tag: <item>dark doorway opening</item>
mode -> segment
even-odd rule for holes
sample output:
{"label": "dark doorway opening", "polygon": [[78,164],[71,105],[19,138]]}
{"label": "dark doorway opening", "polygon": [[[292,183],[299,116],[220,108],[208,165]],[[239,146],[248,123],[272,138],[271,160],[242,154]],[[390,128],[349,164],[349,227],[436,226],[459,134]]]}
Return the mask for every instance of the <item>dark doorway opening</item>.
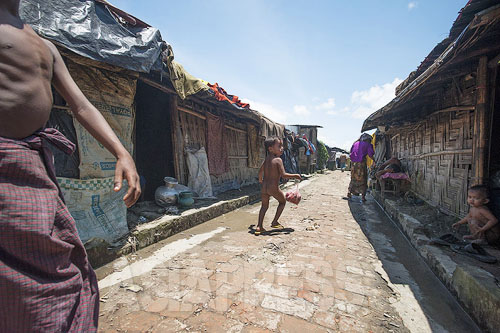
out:
{"label": "dark doorway opening", "polygon": [[[493,77],[495,78],[494,85],[494,89],[492,89],[492,108],[491,129],[489,157],[489,176],[490,198],[490,207],[497,218],[500,219],[500,149],[498,146],[500,142],[500,80],[497,73]],[[498,67],[495,71],[498,71]]]}
{"label": "dark doorway opening", "polygon": [[135,156],[138,172],[146,181],[145,191],[143,191],[144,200],[154,200],[154,193],[157,187],[164,184],[163,178],[167,176],[171,177],[175,177],[171,131],[171,123],[170,96],[163,92],[146,84],[139,80],[137,84],[136,99],[136,137]]}
{"label": "dark doorway opening", "polygon": [[496,77],[494,89],[492,90],[493,94],[492,99],[493,99],[492,108],[491,130],[490,145],[490,156],[489,171],[490,177],[500,170],[500,149],[498,148],[498,144],[500,141],[500,82],[499,77],[495,75]]}

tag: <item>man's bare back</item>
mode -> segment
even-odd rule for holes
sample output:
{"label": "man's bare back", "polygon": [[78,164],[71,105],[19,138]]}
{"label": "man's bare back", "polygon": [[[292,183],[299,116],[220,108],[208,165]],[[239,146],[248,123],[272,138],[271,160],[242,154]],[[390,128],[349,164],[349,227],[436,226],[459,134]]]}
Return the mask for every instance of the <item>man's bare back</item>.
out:
{"label": "man's bare back", "polygon": [[1,0],[0,5],[0,137],[15,139],[21,139],[27,137],[44,128],[49,118],[53,103],[52,90],[52,85],[65,100],[70,108],[73,116],[96,139],[117,158],[115,173],[115,191],[120,191],[124,177],[128,184],[128,191],[124,198],[125,203],[129,208],[137,200],[140,194],[140,186],[135,164],[130,154],[123,146],[118,138],[102,115],[88,100],[73,80],[57,48],[50,41],[40,38],[29,26],[24,24],[19,15],[19,0]]}
{"label": "man's bare back", "polygon": [[23,24],[20,20],[16,22],[14,18],[3,15],[0,18],[0,136],[11,138],[25,138],[44,126],[49,117],[53,102],[52,97],[51,84],[53,73],[54,57],[49,47],[48,42],[39,37],[28,25]]}

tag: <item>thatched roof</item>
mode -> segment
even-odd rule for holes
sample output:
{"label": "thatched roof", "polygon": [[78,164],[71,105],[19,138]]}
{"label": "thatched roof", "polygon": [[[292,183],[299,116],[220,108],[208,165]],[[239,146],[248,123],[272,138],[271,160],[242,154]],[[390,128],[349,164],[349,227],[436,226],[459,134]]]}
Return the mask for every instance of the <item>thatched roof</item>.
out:
{"label": "thatched roof", "polygon": [[451,28],[449,36],[436,46],[422,62],[416,71],[412,72],[406,80],[396,88],[396,97],[386,105],[368,117],[363,124],[362,131],[369,130],[382,125],[395,125],[407,123],[421,119],[433,111],[432,108],[427,107],[436,90],[440,88],[443,82],[459,75],[466,74],[481,55],[496,56],[500,51],[500,6],[496,0],[470,0],[462,10]]}

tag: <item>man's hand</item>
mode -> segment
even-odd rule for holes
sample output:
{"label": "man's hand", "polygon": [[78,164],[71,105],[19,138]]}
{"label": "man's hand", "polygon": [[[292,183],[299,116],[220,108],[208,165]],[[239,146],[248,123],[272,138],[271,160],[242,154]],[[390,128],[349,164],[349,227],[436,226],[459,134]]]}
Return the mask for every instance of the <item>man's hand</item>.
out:
{"label": "man's hand", "polygon": [[458,221],[456,224],[455,222],[452,226],[452,228],[456,229],[459,228],[460,224]]}
{"label": "man's hand", "polygon": [[302,178],[300,174],[297,174],[295,177],[295,179],[300,180],[302,180]]}
{"label": "man's hand", "polygon": [[114,191],[117,192],[121,190],[123,179],[126,179],[128,184],[128,189],[126,194],[123,199],[125,203],[128,208],[132,206],[138,199],[141,193],[140,180],[138,174],[136,170],[135,164],[130,154],[127,154],[122,157],[119,157],[117,160],[114,183]]}

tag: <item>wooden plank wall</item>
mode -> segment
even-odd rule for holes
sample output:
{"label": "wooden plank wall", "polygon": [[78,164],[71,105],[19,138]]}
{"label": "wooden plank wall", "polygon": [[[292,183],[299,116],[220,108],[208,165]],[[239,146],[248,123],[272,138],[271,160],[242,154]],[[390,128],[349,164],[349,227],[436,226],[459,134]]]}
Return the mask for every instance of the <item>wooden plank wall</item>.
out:
{"label": "wooden plank wall", "polygon": [[[229,172],[216,177],[211,175],[212,185],[216,186],[236,180],[240,183],[248,184],[257,182],[258,173],[258,169],[248,167],[248,148],[247,127],[246,123],[234,121],[230,119],[226,119],[225,137],[229,159]],[[184,146],[198,149],[202,147],[206,147],[207,126],[205,116],[205,112],[209,112],[206,108],[195,103],[183,104],[179,109],[179,123],[182,130],[182,141]],[[187,172],[185,172],[181,181],[186,184],[187,180]],[[262,161],[264,158],[264,151],[262,148]],[[257,136],[257,140],[262,139]],[[186,110],[190,111],[189,114]]]}
{"label": "wooden plank wall", "polygon": [[399,128],[392,133],[391,142],[392,153],[400,159],[411,177],[412,189],[432,205],[439,206],[444,212],[460,217],[466,216],[468,210],[467,201],[467,192],[472,174],[472,154],[474,119],[474,110],[458,111],[435,113],[419,123],[403,128]]}
{"label": "wooden plank wall", "polygon": [[258,169],[248,168],[248,141],[246,131],[246,129],[240,128],[242,124],[237,124],[233,122],[230,122],[226,124],[240,131],[225,127],[225,135],[229,160],[229,172],[217,177],[212,176],[212,184],[219,185],[236,179],[239,183],[256,181],[257,177]]}

